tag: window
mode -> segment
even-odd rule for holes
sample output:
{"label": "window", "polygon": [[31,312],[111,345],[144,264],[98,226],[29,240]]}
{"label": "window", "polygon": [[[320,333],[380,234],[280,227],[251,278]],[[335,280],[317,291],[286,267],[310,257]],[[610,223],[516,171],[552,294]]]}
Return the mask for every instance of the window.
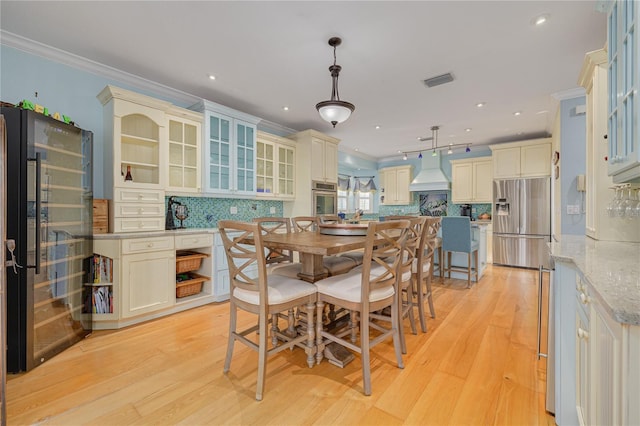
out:
{"label": "window", "polygon": [[347,212],[348,208],[348,191],[338,190],[338,201],[337,208],[338,212]]}
{"label": "window", "polygon": [[373,205],[372,201],[374,192],[358,192],[354,194],[355,196],[355,205],[357,205],[359,210],[361,210],[365,213],[372,213],[372,205]]}

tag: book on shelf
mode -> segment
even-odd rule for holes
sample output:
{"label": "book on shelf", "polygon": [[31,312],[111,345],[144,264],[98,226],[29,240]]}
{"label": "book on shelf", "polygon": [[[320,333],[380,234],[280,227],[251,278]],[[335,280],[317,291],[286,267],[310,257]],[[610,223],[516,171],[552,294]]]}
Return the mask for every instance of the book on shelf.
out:
{"label": "book on shelf", "polygon": [[87,272],[88,276],[87,282],[96,284],[105,283],[113,283],[113,259],[105,256],[95,254],[85,260],[85,271]]}

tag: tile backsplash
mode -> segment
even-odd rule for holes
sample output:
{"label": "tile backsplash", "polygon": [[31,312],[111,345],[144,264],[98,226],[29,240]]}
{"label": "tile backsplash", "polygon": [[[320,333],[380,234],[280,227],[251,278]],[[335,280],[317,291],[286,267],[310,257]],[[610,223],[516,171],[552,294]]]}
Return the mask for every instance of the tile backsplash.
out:
{"label": "tile backsplash", "polygon": [[[220,198],[175,196],[174,200],[187,206],[189,213],[188,217],[184,222],[184,226],[188,228],[216,228],[219,220],[229,219],[233,220],[250,221],[254,218],[266,216],[283,217],[283,202],[271,200],[240,199]],[[166,212],[169,197],[165,197],[165,211]],[[181,221],[174,218],[174,221],[178,227]],[[237,213],[231,214],[233,207]],[[271,214],[272,209],[276,212]]]}
{"label": "tile backsplash", "polygon": [[[412,201],[410,205],[394,206],[379,205],[379,216],[393,215],[416,214],[420,213],[420,192],[412,192]],[[475,218],[479,215],[485,212],[491,214],[491,204],[481,203],[483,204],[472,204],[472,208],[476,210],[471,214]],[[450,201],[447,204],[447,216],[459,216],[461,204],[455,204]],[[451,191],[446,191],[447,195],[447,200],[451,200]]]}

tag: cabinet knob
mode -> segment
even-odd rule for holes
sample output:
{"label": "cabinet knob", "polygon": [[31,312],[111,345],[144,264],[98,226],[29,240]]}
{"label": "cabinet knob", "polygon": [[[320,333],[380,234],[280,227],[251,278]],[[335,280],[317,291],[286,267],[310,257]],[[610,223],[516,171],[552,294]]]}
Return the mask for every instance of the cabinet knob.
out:
{"label": "cabinet knob", "polygon": [[608,139],[608,135],[606,133],[603,137],[605,140]]}
{"label": "cabinet knob", "polygon": [[139,208],[138,211],[139,213],[143,213],[144,211],[144,209],[143,208]]}
{"label": "cabinet knob", "polygon": [[577,330],[577,334],[578,338],[582,339],[586,339],[585,340],[589,338],[589,333],[585,330],[579,327]]}
{"label": "cabinet knob", "polygon": [[143,199],[143,194],[138,194],[138,199]]}
{"label": "cabinet knob", "polygon": [[585,305],[589,303],[590,301],[590,299],[586,294],[582,293],[580,295],[580,299],[583,304]]}
{"label": "cabinet knob", "polygon": [[153,243],[149,243],[148,242],[147,247],[151,248],[155,245]]}

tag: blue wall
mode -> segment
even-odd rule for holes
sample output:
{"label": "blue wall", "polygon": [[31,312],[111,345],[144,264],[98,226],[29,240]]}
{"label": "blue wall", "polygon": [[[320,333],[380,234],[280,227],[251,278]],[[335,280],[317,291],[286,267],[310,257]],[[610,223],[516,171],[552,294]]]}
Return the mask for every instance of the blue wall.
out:
{"label": "blue wall", "polygon": [[[167,101],[184,108],[195,103],[195,97],[193,102],[175,99],[134,86],[127,82],[111,79],[5,46],[0,44],[0,100],[15,104],[26,99],[47,107],[51,113],[56,112],[69,116],[81,128],[93,131],[94,137],[94,198],[103,198],[103,147],[103,106],[95,96],[107,85],[113,85]],[[258,215],[269,215],[271,207],[275,207],[277,214],[282,215],[282,202],[257,200],[227,200],[212,198],[180,197],[193,214],[186,222],[189,227],[203,227],[216,224],[218,219],[227,218],[242,220],[249,219]],[[239,215],[230,215],[230,205],[238,207]]]}
{"label": "blue wall", "polygon": [[[587,99],[583,96],[561,101],[560,106],[560,160],[558,164],[560,172],[561,234],[585,235],[585,216],[583,212],[585,194],[576,190],[577,175],[585,174],[586,166],[586,114],[576,114],[576,106],[585,105]],[[580,209],[580,214],[574,215],[567,214],[567,205],[578,205]]]}

